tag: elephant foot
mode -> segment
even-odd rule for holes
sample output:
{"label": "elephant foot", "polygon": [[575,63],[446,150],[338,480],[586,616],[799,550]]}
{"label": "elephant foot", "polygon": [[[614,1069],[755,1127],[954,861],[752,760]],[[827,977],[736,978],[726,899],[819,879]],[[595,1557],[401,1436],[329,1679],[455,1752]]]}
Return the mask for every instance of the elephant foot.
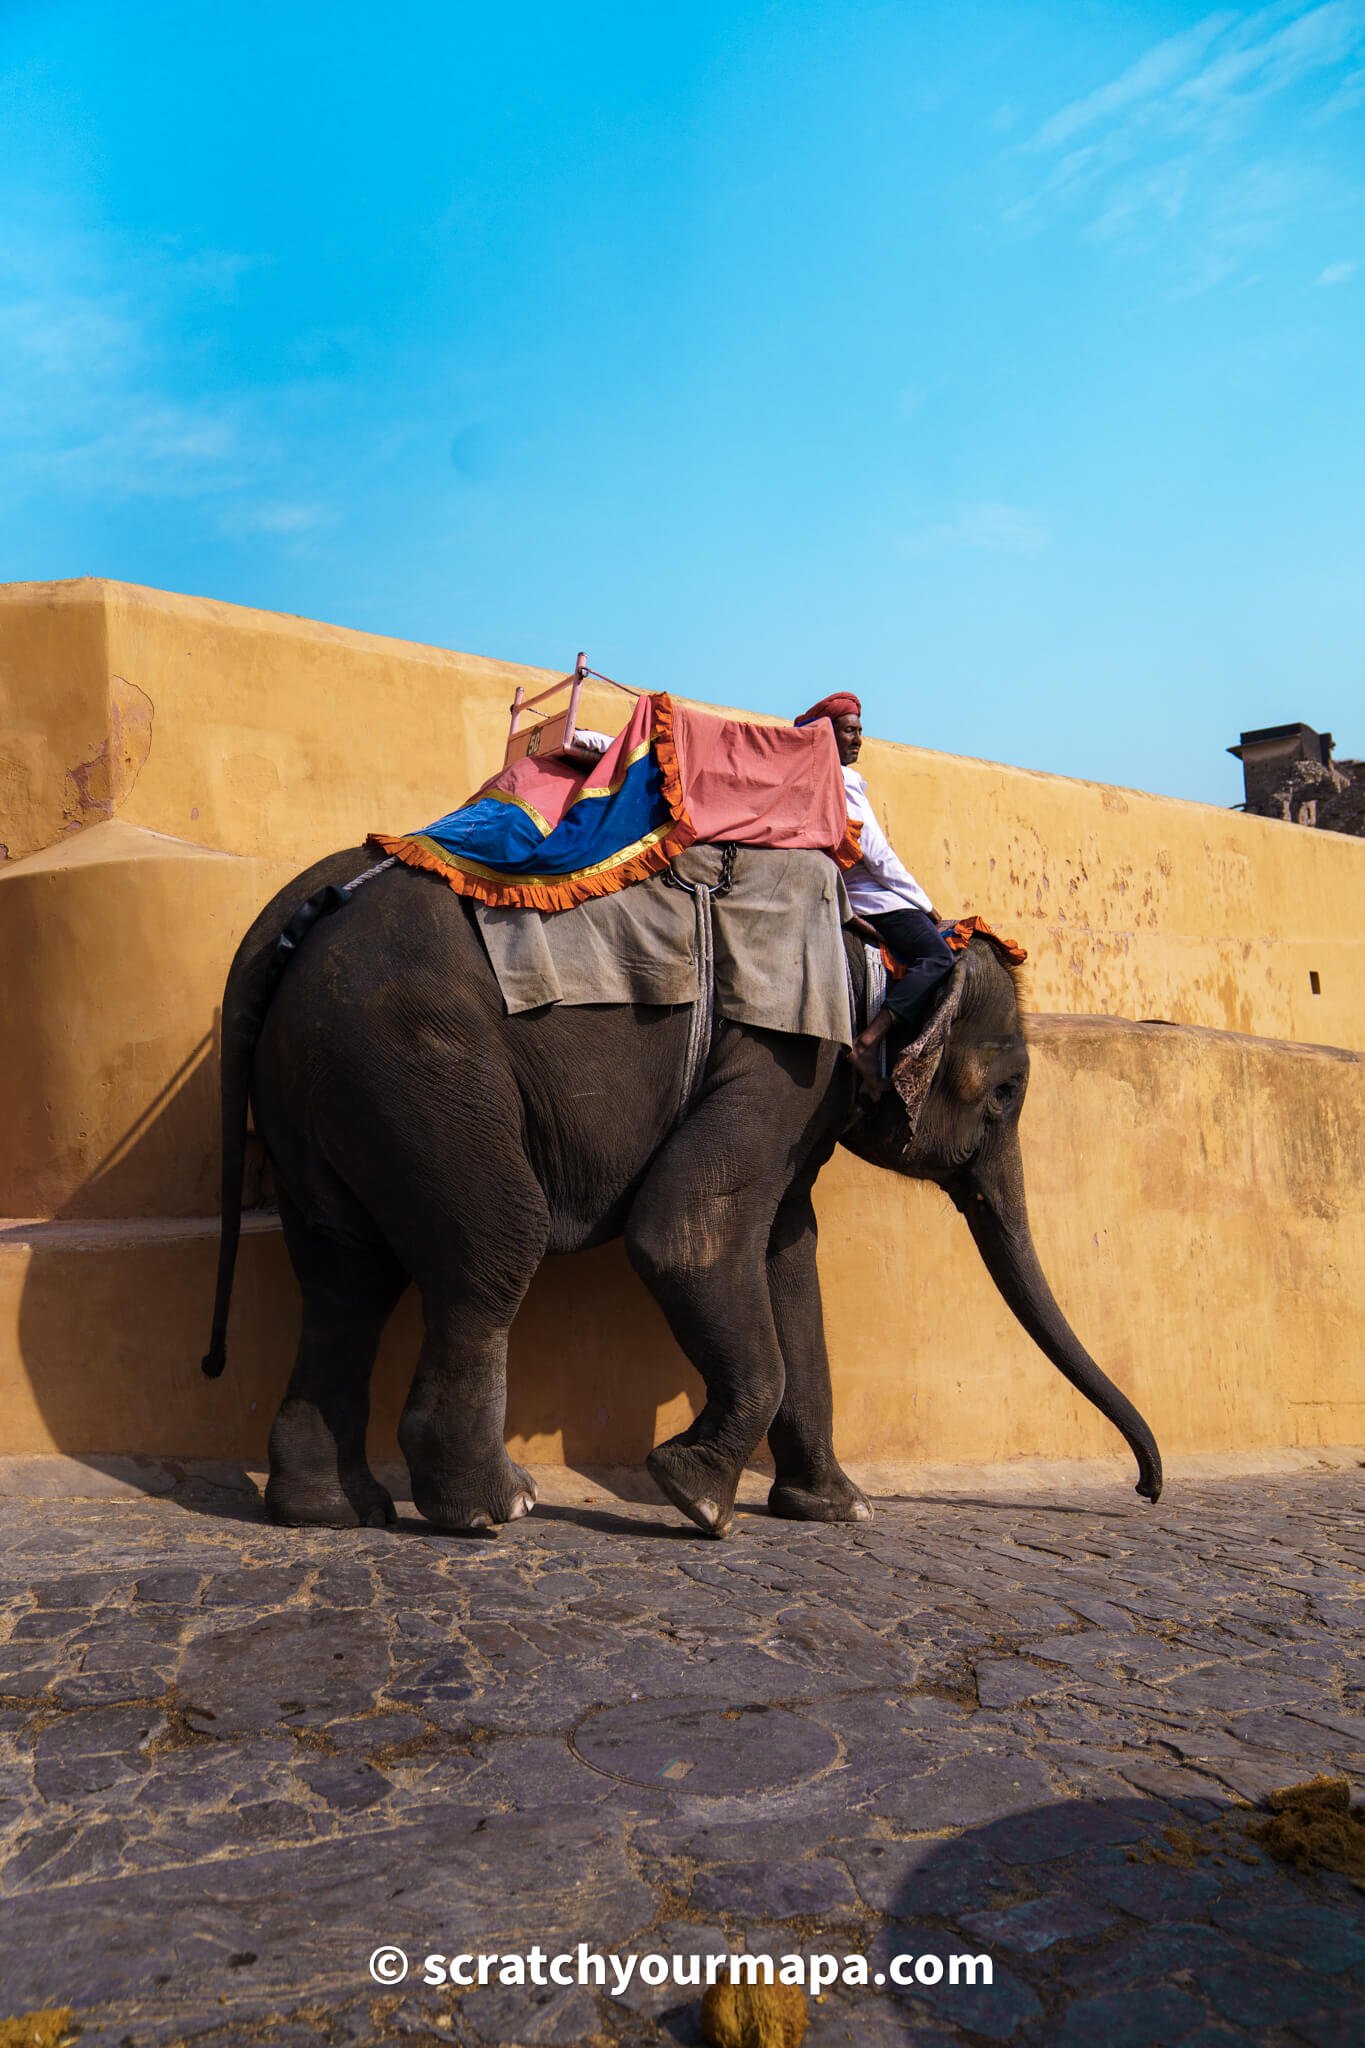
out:
{"label": "elephant foot", "polygon": [[424,1518],[443,1531],[489,1537],[496,1536],[501,1525],[529,1514],[539,1494],[531,1474],[504,1456],[499,1463],[441,1479],[421,1480],[413,1476],[413,1501]]}
{"label": "elephant foot", "polygon": [[364,1457],[364,1418],[344,1412],[327,1414],[312,1400],[288,1395],[273,1424],[269,1446],[269,1476],[264,1499],[270,1519],[284,1525],[341,1528],[380,1527],[395,1523],[396,1511],[391,1495],[375,1478]]}
{"label": "elephant foot", "polygon": [[383,1527],[397,1522],[396,1508],[390,1493],[367,1472],[328,1480],[271,1471],[264,1500],[270,1520],[285,1526],[338,1528]]}
{"label": "elephant foot", "polygon": [[651,1450],[645,1461],[647,1470],[666,1497],[709,1537],[723,1538],[731,1532],[738,1475],[727,1473],[713,1457],[679,1437]]}
{"label": "elephant foot", "polygon": [[784,1519],[829,1523],[864,1521],[872,1519],[874,1511],[866,1496],[838,1468],[826,1479],[803,1485],[778,1478],[768,1494],[769,1514]]}

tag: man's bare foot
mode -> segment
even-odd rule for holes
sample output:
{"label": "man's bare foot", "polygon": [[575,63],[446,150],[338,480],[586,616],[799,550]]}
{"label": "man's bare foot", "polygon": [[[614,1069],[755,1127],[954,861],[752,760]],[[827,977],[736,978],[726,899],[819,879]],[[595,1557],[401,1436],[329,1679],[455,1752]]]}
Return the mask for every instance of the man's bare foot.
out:
{"label": "man's bare foot", "polygon": [[886,1084],[880,1071],[879,1042],[870,1046],[864,1046],[860,1038],[847,1051],[847,1057],[854,1066],[864,1084],[875,1098],[879,1098],[885,1091]]}

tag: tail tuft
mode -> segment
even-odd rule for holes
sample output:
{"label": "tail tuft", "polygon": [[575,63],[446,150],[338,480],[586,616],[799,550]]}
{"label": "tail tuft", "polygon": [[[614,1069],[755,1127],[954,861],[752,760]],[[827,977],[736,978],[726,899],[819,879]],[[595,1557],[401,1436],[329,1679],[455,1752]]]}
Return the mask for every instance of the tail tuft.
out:
{"label": "tail tuft", "polygon": [[201,1371],[206,1378],[216,1379],[224,1373],[226,1362],[225,1348],[219,1347],[210,1350],[201,1360]]}

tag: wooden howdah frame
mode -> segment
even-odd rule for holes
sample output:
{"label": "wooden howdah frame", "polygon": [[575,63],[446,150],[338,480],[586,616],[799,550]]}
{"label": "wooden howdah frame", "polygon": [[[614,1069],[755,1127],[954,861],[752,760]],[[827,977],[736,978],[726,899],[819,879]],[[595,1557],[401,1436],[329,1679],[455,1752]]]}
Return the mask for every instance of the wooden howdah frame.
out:
{"label": "wooden howdah frame", "polygon": [[[637,700],[641,694],[589,668],[585,652],[579,651],[574,670],[532,697],[527,695],[523,687],[518,684],[511,707],[511,718],[503,767],[529,756],[555,755],[584,760],[594,759],[593,750],[575,748],[574,739],[578,726],[578,707],[584,681],[591,677]],[[550,710],[539,709],[552,699],[561,698],[566,690],[568,699]]]}

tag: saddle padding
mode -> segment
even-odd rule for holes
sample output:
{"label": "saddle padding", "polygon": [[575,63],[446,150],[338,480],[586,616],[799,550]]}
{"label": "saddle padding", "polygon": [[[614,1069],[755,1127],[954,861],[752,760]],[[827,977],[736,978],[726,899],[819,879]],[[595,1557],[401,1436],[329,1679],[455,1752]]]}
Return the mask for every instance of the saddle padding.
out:
{"label": "saddle padding", "polygon": [[[742,848],[736,853],[731,890],[713,901],[716,1016],[754,1026],[816,1037],[847,1045],[851,1042],[843,921],[850,913],[839,870],[823,852]],[[696,914],[692,897],[660,876],[558,913],[474,905],[477,922],[509,1015],[555,1003],[570,1006],[610,1003],[687,1004],[698,1000]],[[720,874],[721,848],[697,844],[675,857],[674,868],[685,881],[714,884]]]}

